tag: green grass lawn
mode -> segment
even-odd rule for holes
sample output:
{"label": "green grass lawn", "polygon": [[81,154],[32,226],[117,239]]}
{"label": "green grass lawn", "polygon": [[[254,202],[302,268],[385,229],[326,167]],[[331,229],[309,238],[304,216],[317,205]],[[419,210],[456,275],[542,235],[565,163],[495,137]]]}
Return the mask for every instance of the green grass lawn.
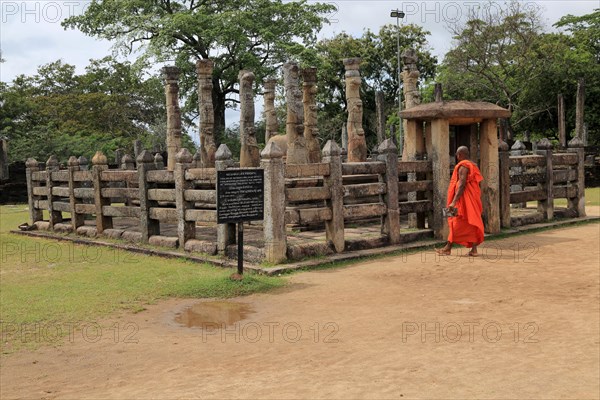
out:
{"label": "green grass lawn", "polygon": [[[41,344],[36,341],[25,341],[12,331],[17,327],[17,331],[47,324],[57,325],[82,322],[91,322],[119,311],[136,312],[143,310],[145,305],[166,297],[199,298],[225,298],[269,290],[284,285],[285,281],[281,278],[247,274],[242,282],[236,282],[229,279],[232,270],[194,263],[181,259],[169,259],[132,253],[105,247],[89,246],[51,240],[33,238],[9,233],[20,224],[28,221],[27,205],[0,206],[0,331],[2,338],[0,349],[2,353],[10,353],[24,347],[35,348]],[[63,338],[57,338],[54,344],[62,342]]]}

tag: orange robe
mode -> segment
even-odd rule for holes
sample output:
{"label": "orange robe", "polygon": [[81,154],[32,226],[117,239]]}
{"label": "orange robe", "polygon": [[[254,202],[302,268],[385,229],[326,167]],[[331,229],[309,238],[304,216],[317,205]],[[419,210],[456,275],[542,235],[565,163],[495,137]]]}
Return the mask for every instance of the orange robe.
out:
{"label": "orange robe", "polygon": [[464,167],[468,168],[467,181],[462,195],[455,205],[457,209],[457,216],[448,218],[449,232],[448,242],[456,243],[470,248],[474,245],[478,245],[484,241],[484,228],[482,218],[482,212],[481,191],[479,185],[483,178],[476,164],[468,160],[463,160],[458,163],[453,172],[448,190],[447,201],[447,205],[449,206],[458,190],[459,184],[459,168]]}

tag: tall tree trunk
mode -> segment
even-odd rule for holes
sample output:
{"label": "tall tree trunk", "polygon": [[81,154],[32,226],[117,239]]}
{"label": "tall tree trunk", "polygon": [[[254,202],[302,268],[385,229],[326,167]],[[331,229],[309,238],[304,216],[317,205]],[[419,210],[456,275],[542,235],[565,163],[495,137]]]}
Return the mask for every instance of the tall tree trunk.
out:
{"label": "tall tree trunk", "polygon": [[221,89],[219,79],[213,78],[213,94],[214,120],[214,133],[216,138],[221,137],[225,129],[225,95]]}

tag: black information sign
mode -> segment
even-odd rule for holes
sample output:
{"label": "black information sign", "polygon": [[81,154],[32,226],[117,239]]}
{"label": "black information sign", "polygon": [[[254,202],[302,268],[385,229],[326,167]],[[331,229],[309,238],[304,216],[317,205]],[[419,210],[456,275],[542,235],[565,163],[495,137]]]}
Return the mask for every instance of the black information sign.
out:
{"label": "black information sign", "polygon": [[218,171],[217,178],[217,223],[235,223],[247,221],[264,220],[264,169],[240,169],[238,170],[230,170]]}

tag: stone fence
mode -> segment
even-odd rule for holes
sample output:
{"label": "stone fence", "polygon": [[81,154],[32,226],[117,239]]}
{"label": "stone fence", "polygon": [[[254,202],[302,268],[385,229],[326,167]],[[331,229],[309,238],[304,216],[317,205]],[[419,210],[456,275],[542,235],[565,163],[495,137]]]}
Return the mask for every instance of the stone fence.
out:
{"label": "stone fence", "polygon": [[[501,224],[502,228],[540,222],[558,217],[585,217],[585,156],[583,144],[580,139],[576,138],[569,142],[569,147],[566,153],[554,153],[550,141],[546,139],[541,140],[533,154],[529,154],[516,143],[511,152],[505,142],[500,144],[499,153],[500,206]],[[511,217],[511,204],[523,204],[532,201],[537,201],[537,212],[524,216]],[[554,199],[567,198],[567,209],[561,212],[557,212],[554,207]]]}
{"label": "stone fence", "polygon": [[[434,190],[432,160],[399,161],[398,151],[389,138],[378,147],[378,157],[374,161],[343,163],[340,148],[331,140],[323,148],[321,162],[310,164],[285,164],[282,151],[273,141],[262,151],[260,168],[264,169],[265,216],[260,233],[262,237],[254,247],[252,259],[276,264],[312,255],[338,253],[349,250],[406,243],[440,234],[448,223],[434,208],[434,204],[445,204],[445,194]],[[121,169],[109,169],[106,157],[99,151],[88,168],[86,159],[70,157],[66,169],[60,169],[56,157],[50,157],[44,166],[33,159],[28,159],[26,172],[31,223],[34,228],[96,237],[103,236],[163,246],[178,247],[190,252],[230,254],[235,241],[235,224],[216,224],[216,178],[218,170],[237,168],[228,148],[223,144],[215,154],[215,168],[202,168],[186,148],[176,153],[174,170],[166,170],[160,156],[155,157],[147,151],[141,152],[135,161],[128,155],[123,156]],[[556,217],[552,200],[567,197],[569,207],[564,216],[584,216],[583,149],[574,141],[568,153],[553,153],[549,145],[538,147],[537,154],[510,156],[506,143],[501,143],[499,152],[500,206],[498,211],[504,228]],[[292,226],[301,227],[311,226],[324,227],[324,240],[301,244],[292,240]],[[380,236],[369,238],[347,237],[348,227],[368,220],[371,226],[380,225]],[[539,212],[530,218],[511,217],[511,204],[537,200]],[[199,227],[211,227],[213,233],[199,237]],[[63,219],[63,213],[70,213],[70,219]],[[519,184],[522,189],[510,191]]]}

